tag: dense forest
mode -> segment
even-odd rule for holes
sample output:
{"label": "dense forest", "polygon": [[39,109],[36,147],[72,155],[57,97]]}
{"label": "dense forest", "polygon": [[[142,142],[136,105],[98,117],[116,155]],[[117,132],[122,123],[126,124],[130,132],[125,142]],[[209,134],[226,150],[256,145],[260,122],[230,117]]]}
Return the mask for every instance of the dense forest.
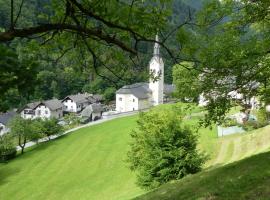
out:
{"label": "dense forest", "polygon": [[[36,100],[45,100],[55,97],[61,99],[70,94],[81,92],[85,92],[103,94],[107,102],[114,99],[115,91],[123,85],[140,81],[146,81],[148,78],[148,62],[152,55],[153,43],[143,43],[140,45],[141,55],[134,61],[129,58],[119,54],[117,58],[104,49],[100,49],[106,62],[100,65],[105,65],[97,70],[91,66],[89,53],[82,47],[79,52],[71,45],[65,42],[63,38],[59,37],[57,44],[50,42],[50,38],[42,42],[37,37],[35,40],[27,39],[17,39],[0,46],[1,50],[1,57],[8,59],[12,59],[12,63],[10,63],[10,73],[17,74],[16,70],[21,70],[19,79],[21,83],[14,84],[14,87],[9,88],[1,87],[3,93],[0,103],[1,110],[19,107],[28,102]],[[22,7],[19,1],[14,2],[15,12],[21,12],[21,16],[15,19],[18,27],[28,26],[43,23],[54,17],[53,11],[46,5],[54,3],[50,0],[26,0]],[[202,1],[174,0],[172,4],[173,12],[168,21],[169,25],[168,30],[172,27],[183,22],[188,15],[195,15],[196,11],[202,7]],[[10,25],[10,5],[4,0],[0,0],[0,29],[7,29]],[[174,62],[167,53],[162,52],[165,63],[165,82],[172,83],[172,67]],[[110,65],[117,65],[119,60],[121,60],[121,65],[135,66],[128,70],[121,76],[117,76],[118,71],[114,72],[110,71]],[[167,40],[169,45],[174,46],[174,35]],[[20,66],[15,70],[14,65]],[[18,87],[23,88],[18,91]]]}

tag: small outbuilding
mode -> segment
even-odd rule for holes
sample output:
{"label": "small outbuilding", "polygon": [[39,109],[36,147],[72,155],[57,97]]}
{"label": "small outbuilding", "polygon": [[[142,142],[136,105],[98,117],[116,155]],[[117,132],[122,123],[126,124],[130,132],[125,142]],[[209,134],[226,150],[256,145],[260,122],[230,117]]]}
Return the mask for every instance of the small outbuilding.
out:
{"label": "small outbuilding", "polygon": [[84,122],[94,121],[100,119],[102,116],[103,109],[102,104],[99,104],[95,103],[90,105],[89,105],[81,112],[81,116]]}

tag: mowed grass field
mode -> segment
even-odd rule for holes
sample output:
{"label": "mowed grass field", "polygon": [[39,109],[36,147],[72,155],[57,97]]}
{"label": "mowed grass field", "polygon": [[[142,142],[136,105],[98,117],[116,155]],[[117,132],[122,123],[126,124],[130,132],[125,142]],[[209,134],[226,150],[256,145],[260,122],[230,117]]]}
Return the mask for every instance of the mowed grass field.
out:
{"label": "mowed grass field", "polygon": [[114,200],[129,199],[144,192],[135,185],[135,175],[128,169],[125,160],[129,139],[129,134],[131,130],[135,125],[137,116],[131,116],[117,119],[101,124],[81,129],[69,135],[64,136],[48,143],[41,144],[34,148],[27,151],[24,155],[20,156],[6,164],[0,164],[0,200],[44,200],[64,200],[85,199],[89,200],[116,199]]}
{"label": "mowed grass field", "polygon": [[188,176],[180,180],[170,182],[146,194],[136,198],[138,200],[211,200],[270,200],[270,152],[268,152],[257,154],[247,158],[222,166],[213,167],[196,174]]}
{"label": "mowed grass field", "polygon": [[[8,163],[0,164],[0,200],[19,200],[23,199],[28,200],[36,199],[41,200],[63,200],[83,199],[98,200],[112,200],[131,199],[147,192],[138,188],[135,183],[136,179],[135,174],[129,170],[125,161],[130,139],[129,135],[131,131],[136,125],[136,120],[138,116],[131,116],[113,120],[100,124],[80,129],[69,135],[64,136],[50,142],[41,144],[31,149],[28,149],[25,154],[16,158]],[[200,193],[206,200],[215,197],[215,192],[222,191],[222,185],[229,187],[230,181],[234,184],[234,173],[241,177],[241,171],[244,171],[243,177],[258,169],[251,166],[244,172],[245,164],[249,162],[253,164],[257,162],[261,165],[256,167],[267,167],[258,161],[262,157],[257,157],[253,160],[249,161],[239,161],[242,167],[232,164],[224,165],[253,155],[259,153],[268,151],[270,146],[270,126],[245,134],[239,134],[222,138],[217,137],[216,126],[211,129],[207,128],[200,128],[198,133],[199,141],[198,148],[207,153],[209,159],[205,165],[203,172],[185,178],[171,187],[169,183],[149,196],[142,197],[148,199],[159,199],[161,193],[168,194],[161,197],[173,197],[176,199],[183,199],[189,193],[191,199],[197,199]],[[189,124],[195,129],[201,114],[195,116],[185,119],[185,123]],[[197,192],[195,191],[202,184],[205,186],[197,196],[191,196]],[[260,173],[266,176],[270,169]],[[244,181],[239,186],[244,187],[246,179],[240,179]],[[196,108],[191,112],[196,113],[201,112]],[[264,159],[270,154],[263,154],[262,158]],[[209,196],[203,196],[209,190]],[[223,184],[224,177],[228,177]],[[178,196],[180,191],[183,196]],[[252,181],[252,177],[247,178]],[[268,163],[267,158],[264,162]]]}

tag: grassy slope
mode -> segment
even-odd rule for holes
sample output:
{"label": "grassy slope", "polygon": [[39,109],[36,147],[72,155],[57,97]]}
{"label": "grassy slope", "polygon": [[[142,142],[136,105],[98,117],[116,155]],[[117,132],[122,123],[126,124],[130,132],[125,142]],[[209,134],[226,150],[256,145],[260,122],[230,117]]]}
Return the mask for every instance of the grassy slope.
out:
{"label": "grassy slope", "polygon": [[169,183],[149,193],[138,198],[142,200],[166,199],[170,200],[177,199],[198,199],[202,200],[211,199],[218,199],[222,200],[231,199],[263,199],[268,200],[270,195],[270,167],[269,163],[270,159],[270,154],[269,150],[270,144],[270,126],[245,134],[240,134],[221,138],[217,138],[214,133],[215,129],[211,130],[203,129],[199,130],[200,136],[200,142],[199,147],[210,155],[210,160],[206,163],[205,168],[201,173],[189,176],[181,180]]}
{"label": "grassy slope", "polygon": [[[136,116],[109,121],[103,124],[81,129],[75,133],[45,144],[43,144],[19,157],[7,164],[0,164],[0,199],[62,199],[128,199],[143,193],[135,184],[135,176],[128,169],[124,161],[128,147],[129,135],[130,130],[136,125]],[[216,138],[216,128],[211,129],[199,129],[199,148],[207,153],[210,159],[206,164],[204,168],[211,168],[235,161],[257,153],[265,151],[270,146],[270,127],[258,130],[250,134],[232,136],[221,138]],[[186,121],[194,127],[198,120],[196,116]],[[191,182],[193,175],[189,179]],[[194,112],[200,111],[195,109]]]}
{"label": "grassy slope", "polygon": [[156,190],[136,199],[140,200],[188,200],[192,199],[205,200],[248,200],[246,199],[255,200],[269,200],[270,194],[270,164],[269,166],[270,158],[270,152],[267,152],[250,157],[221,167],[210,169],[194,175],[189,176],[179,181],[171,182],[162,186]]}
{"label": "grassy slope", "polygon": [[130,129],[135,126],[136,116],[113,120],[99,125],[81,129],[75,133],[58,139],[49,143],[40,145],[34,149],[6,164],[0,164],[0,199],[6,200],[23,199],[31,200],[32,199],[72,199],[99,199],[129,199],[143,192],[135,185],[135,176],[129,171],[124,162],[128,145]]}

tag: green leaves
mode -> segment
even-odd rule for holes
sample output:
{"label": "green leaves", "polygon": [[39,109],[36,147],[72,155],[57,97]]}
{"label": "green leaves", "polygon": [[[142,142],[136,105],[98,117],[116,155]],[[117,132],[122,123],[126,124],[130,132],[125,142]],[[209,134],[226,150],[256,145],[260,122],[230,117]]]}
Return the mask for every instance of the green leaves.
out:
{"label": "green leaves", "polygon": [[198,98],[202,91],[201,92],[199,81],[199,71],[196,70],[193,63],[183,62],[178,65],[173,66],[173,83],[176,87],[176,91],[174,92],[174,96],[184,101],[196,101],[197,103]]}
{"label": "green leaves", "polygon": [[140,114],[137,127],[131,134],[132,140],[130,145],[131,149],[128,153],[128,159],[131,169],[137,171],[137,182],[139,186],[146,189],[155,188],[168,181],[182,178],[188,174],[197,172],[201,169],[204,159],[202,155],[198,153],[196,147],[197,143],[197,139],[192,130],[188,127],[182,124],[182,114],[181,109],[177,108],[172,110],[171,109],[159,107],[148,112]]}

